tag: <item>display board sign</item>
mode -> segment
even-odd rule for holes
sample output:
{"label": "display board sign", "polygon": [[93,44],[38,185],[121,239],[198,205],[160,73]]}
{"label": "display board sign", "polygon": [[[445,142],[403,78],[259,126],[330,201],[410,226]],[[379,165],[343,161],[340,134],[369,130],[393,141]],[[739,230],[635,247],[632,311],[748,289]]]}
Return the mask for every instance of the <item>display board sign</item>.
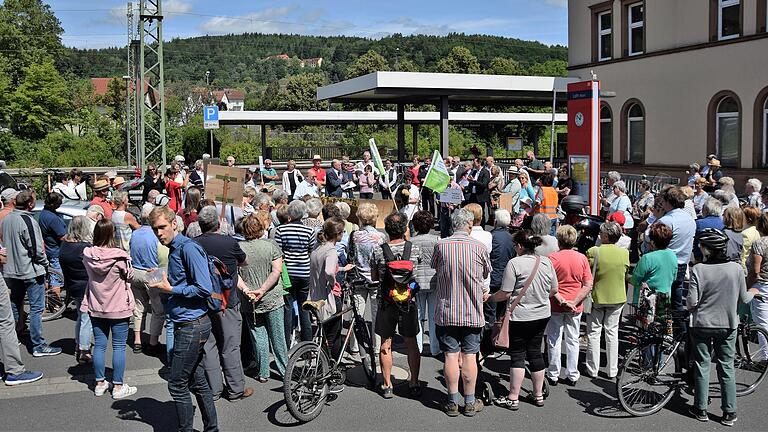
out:
{"label": "display board sign", "polygon": [[523,143],[522,138],[518,137],[507,137],[506,140],[506,149],[509,151],[522,151],[523,147]]}
{"label": "display board sign", "polygon": [[443,203],[451,204],[460,205],[464,199],[462,190],[459,188],[446,188],[445,191],[439,194],[439,201]]}
{"label": "display board sign", "polygon": [[373,203],[378,209],[378,217],[376,225],[376,228],[383,229],[384,227],[384,219],[394,211],[394,204],[392,200],[378,200],[370,199],[362,200],[324,196],[319,198],[324,204],[328,203],[343,202],[347,203],[350,207],[351,211],[348,221],[355,224],[360,225],[356,214],[360,203],[363,202]]}
{"label": "display board sign", "polygon": [[499,208],[508,210],[512,214],[514,215],[513,208],[513,203],[514,193],[502,193],[499,198]]}
{"label": "display board sign", "polygon": [[218,106],[203,106],[203,125],[204,129],[219,129],[219,110]]}
{"label": "display board sign", "polygon": [[598,80],[570,83],[567,88],[568,94],[568,152],[569,158],[579,165],[579,169],[585,169],[586,184],[581,185],[572,172],[571,176],[579,184],[577,190],[589,205],[590,213],[595,215],[600,211],[599,200],[600,152],[599,101],[600,85]]}
{"label": "display board sign", "polygon": [[247,171],[243,168],[232,167],[209,164],[207,168],[205,196],[217,202],[222,202],[226,201],[226,203],[239,205],[242,199],[242,195],[244,187],[244,179]]}

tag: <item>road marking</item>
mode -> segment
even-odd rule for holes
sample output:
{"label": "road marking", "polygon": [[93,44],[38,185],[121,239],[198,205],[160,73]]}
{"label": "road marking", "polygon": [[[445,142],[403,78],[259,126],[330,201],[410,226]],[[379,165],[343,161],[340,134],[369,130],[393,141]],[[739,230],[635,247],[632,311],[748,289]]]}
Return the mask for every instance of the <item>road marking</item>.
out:
{"label": "road marking", "polygon": [[[92,392],[92,387],[94,380],[94,374],[58,377],[44,378],[33,383],[14,386],[4,386],[0,387],[0,400],[15,399],[20,398],[81,392]],[[159,375],[157,367],[151,369],[143,369],[128,371],[124,374],[125,382],[133,386],[161,384],[167,381]]]}

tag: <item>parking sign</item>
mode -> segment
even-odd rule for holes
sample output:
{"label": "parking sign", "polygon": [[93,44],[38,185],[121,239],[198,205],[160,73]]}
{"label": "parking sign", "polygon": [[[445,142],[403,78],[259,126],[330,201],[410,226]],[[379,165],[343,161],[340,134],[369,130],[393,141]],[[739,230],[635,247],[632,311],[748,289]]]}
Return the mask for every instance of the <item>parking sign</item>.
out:
{"label": "parking sign", "polygon": [[218,106],[204,106],[203,111],[204,117],[203,115],[204,123],[204,129],[219,129],[219,111]]}

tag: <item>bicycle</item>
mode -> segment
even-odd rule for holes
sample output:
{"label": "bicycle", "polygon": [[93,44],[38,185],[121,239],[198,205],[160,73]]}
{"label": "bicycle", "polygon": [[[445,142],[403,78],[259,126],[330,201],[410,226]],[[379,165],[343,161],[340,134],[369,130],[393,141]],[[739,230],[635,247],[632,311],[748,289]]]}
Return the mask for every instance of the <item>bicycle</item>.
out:
{"label": "bicycle", "polygon": [[[304,302],[302,308],[311,312],[315,318],[317,329],[311,341],[302,342],[291,349],[284,376],[283,391],[287,409],[295,419],[303,423],[309,422],[319,416],[331,392],[330,387],[341,385],[346,381],[346,373],[342,361],[347,346],[353,333],[360,348],[360,360],[369,385],[373,387],[376,382],[376,360],[372,338],[363,316],[358,313],[356,298],[353,294],[355,289],[364,287],[377,288],[380,282],[368,282],[355,268],[347,272],[347,279],[342,286],[342,295],[346,300],[341,310],[324,320],[319,319],[318,311],[325,305],[325,300]],[[332,358],[323,325],[352,313],[352,320],[348,323],[347,331],[338,358]]]}
{"label": "bicycle", "polygon": [[[645,416],[654,414],[662,409],[679,389],[687,385],[683,368],[687,357],[685,347],[687,336],[686,331],[674,331],[673,322],[682,322],[666,315],[664,322],[654,321],[645,329],[641,329],[628,339],[633,346],[626,356],[620,368],[616,383],[616,391],[620,404],[624,410],[634,416]],[[734,363],[737,396],[745,396],[754,392],[764,379],[767,371],[765,359],[757,359],[761,341],[768,343],[768,331],[740,315],[740,322],[736,331]]]}

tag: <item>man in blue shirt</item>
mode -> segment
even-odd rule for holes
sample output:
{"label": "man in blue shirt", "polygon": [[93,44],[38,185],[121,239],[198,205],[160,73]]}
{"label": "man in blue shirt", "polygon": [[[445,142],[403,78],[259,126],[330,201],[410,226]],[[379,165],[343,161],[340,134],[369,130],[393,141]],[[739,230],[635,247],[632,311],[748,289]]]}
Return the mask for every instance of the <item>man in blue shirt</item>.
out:
{"label": "man in blue shirt", "polygon": [[212,324],[208,316],[207,300],[213,291],[207,258],[200,245],[178,232],[175,213],[167,207],[156,207],[149,215],[150,224],[155,234],[162,244],[169,248],[168,274],[163,277],[162,281],[149,286],[170,295],[167,304],[167,313],[174,326],[174,349],[170,367],[171,371],[168,383],[169,392],[175,404],[180,431],[193,431],[194,406],[190,396],[190,391],[195,394],[203,418],[204,430],[209,431],[218,430],[217,416],[212,393],[201,364],[204,346],[211,333]]}
{"label": "man in blue shirt", "polygon": [[62,217],[55,211],[62,205],[63,197],[59,193],[51,192],[46,196],[44,207],[39,216],[39,223],[45,246],[45,250],[49,263],[50,272],[49,270],[50,286],[52,291],[59,294],[62,286],[64,285],[61,267],[59,260],[59,251],[62,240],[67,232],[67,227]]}
{"label": "man in blue shirt", "polygon": [[677,276],[672,285],[672,304],[676,311],[684,311],[686,294],[683,284],[693,249],[693,243],[696,231],[696,223],[689,213],[684,210],[686,197],[679,187],[670,186],[662,191],[661,196],[662,204],[665,215],[658,220],[672,229],[673,235],[668,248],[676,253],[678,268]]}

